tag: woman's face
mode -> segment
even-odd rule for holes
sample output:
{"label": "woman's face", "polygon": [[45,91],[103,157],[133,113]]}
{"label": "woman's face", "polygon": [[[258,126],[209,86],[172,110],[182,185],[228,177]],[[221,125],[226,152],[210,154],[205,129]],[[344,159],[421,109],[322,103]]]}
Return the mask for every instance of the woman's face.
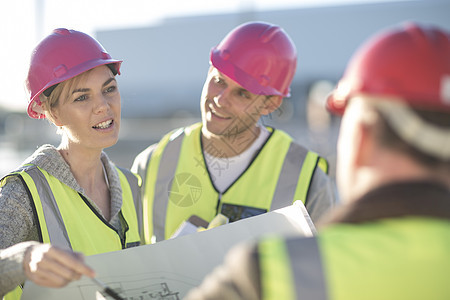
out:
{"label": "woman's face", "polygon": [[65,92],[59,99],[59,103],[53,110],[54,121],[55,125],[61,127],[69,142],[67,143],[94,149],[101,149],[109,147],[113,145],[117,142],[120,128],[121,108],[121,101],[117,83],[113,74],[107,66],[100,66],[91,70],[85,78]]}

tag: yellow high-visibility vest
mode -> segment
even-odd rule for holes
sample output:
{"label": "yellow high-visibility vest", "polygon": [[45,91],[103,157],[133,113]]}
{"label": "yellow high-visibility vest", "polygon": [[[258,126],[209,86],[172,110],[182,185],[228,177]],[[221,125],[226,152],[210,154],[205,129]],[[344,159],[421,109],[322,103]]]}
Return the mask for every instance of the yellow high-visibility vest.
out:
{"label": "yellow high-visibility vest", "polygon": [[334,225],[324,229],[316,237],[288,239],[277,237],[268,238],[259,242],[258,246],[262,296],[262,300],[291,300],[300,299],[323,300],[376,300],[380,299],[413,300],[431,299],[436,300],[450,299],[450,288],[448,282],[450,274],[450,260],[448,256],[450,252],[450,224],[448,220],[426,217],[411,217],[388,219],[354,225],[348,224]]}
{"label": "yellow high-visibility vest", "polygon": [[[22,179],[32,198],[33,209],[37,215],[38,231],[40,242],[47,243],[82,253],[86,256],[124,249],[140,245],[140,238],[137,214],[135,208],[135,201],[139,201],[139,193],[137,183],[137,178],[124,173],[128,171],[117,168],[121,184],[123,199],[122,208],[119,214],[124,238],[122,239],[117,231],[100,215],[93,208],[86,198],[54,177],[44,170],[34,165],[27,165],[20,171],[13,173],[7,176],[17,175]],[[18,287],[13,291],[7,294],[4,299],[10,300],[15,299],[20,299],[22,289]]]}
{"label": "yellow high-visibility vest", "polygon": [[326,174],[328,169],[327,161],[316,154],[293,142],[291,137],[281,131],[268,128],[270,136],[248,167],[232,185],[223,193],[219,193],[214,186],[204,160],[201,142],[201,124],[197,123],[191,126],[173,131],[164,137],[147,157],[139,157],[146,160],[146,174],[140,174],[145,183],[145,189],[143,197],[143,230],[145,243],[149,243],[170,238],[182,222],[195,215],[209,222],[219,213],[227,215],[224,211],[229,211],[235,208],[242,209],[248,209],[259,214],[290,205],[296,200],[301,200],[305,203],[310,183],[316,167],[322,168]]}

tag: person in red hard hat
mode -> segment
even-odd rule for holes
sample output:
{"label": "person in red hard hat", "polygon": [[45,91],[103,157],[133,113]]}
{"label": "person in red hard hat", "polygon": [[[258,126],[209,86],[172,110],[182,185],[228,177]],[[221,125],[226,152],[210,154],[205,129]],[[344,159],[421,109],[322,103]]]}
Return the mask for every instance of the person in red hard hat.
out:
{"label": "person in red hard hat", "polygon": [[[121,60],[113,59],[97,40],[82,32],[61,28],[55,30],[38,44],[32,53],[26,83],[29,94],[28,116],[38,119],[46,118],[57,127],[61,137],[60,146],[43,145],[18,168],[1,179],[0,198],[0,244],[1,252],[0,274],[1,278],[0,291],[1,296],[28,279],[43,286],[60,287],[82,275],[95,276],[94,271],[83,263],[82,255],[90,255],[123,249],[139,245],[140,238],[133,196],[139,197],[137,179],[130,171],[117,169],[102,150],[117,143],[121,114],[121,100],[116,77],[120,70]],[[21,290],[18,286],[14,291],[7,294],[5,299],[20,299]]]}
{"label": "person in red hard hat", "polygon": [[255,243],[237,246],[228,256],[225,262],[197,288],[191,291],[185,299],[309,299],[313,300],[392,299],[398,300],[425,299],[450,299],[448,280],[450,273],[450,154],[450,33],[434,26],[409,23],[402,26],[387,29],[376,35],[363,45],[352,58],[343,77],[328,99],[328,110],[343,116],[338,143],[337,180],[343,203],[325,219],[316,236],[292,238],[275,237],[262,239]]}
{"label": "person in red hard hat", "polygon": [[296,143],[285,132],[260,125],[260,118],[273,112],[281,105],[283,98],[289,96],[291,83],[298,65],[296,48],[289,36],[280,26],[263,22],[248,22],[235,28],[210,52],[210,66],[203,89],[200,103],[202,122],[170,132],[158,143],[141,152],[135,159],[132,169],[143,177],[144,227],[145,243],[171,238],[183,222],[193,217],[198,217],[208,224],[218,216],[224,216],[231,222],[290,205],[296,200],[302,200],[314,221],[332,206],[335,200],[333,184],[327,175],[328,167],[326,160]]}

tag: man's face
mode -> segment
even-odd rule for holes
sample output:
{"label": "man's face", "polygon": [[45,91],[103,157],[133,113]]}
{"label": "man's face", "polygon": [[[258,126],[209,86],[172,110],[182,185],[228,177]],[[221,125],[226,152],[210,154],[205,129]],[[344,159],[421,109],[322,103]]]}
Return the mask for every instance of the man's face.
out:
{"label": "man's face", "polygon": [[262,95],[257,95],[250,92],[213,67],[211,67],[204,85],[201,98],[201,107],[203,127],[203,132],[209,134],[220,136],[229,137],[253,130],[261,116],[273,111],[268,109],[268,105],[272,98]]}

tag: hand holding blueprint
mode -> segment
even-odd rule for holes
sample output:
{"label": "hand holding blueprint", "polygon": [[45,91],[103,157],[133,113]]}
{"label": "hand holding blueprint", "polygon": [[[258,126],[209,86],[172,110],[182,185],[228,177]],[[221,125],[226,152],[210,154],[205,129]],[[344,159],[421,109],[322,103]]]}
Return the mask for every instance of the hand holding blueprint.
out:
{"label": "hand holding blueprint", "polygon": [[[217,265],[221,264],[228,250],[240,242],[253,240],[264,235],[273,234],[281,234],[287,236],[299,235],[310,236],[315,233],[315,229],[302,203],[298,200],[294,205],[261,215],[242,220],[205,231],[164,241],[149,245],[86,257],[86,262],[96,270],[98,278],[112,288],[122,297],[127,300],[180,299],[192,288],[200,284],[205,276],[213,270]],[[50,300],[81,300],[109,299],[104,297],[97,291],[98,287],[87,277],[80,280],[73,282],[64,288],[56,289],[40,287],[30,282],[26,282],[22,299],[29,300],[37,300],[41,299]]]}

